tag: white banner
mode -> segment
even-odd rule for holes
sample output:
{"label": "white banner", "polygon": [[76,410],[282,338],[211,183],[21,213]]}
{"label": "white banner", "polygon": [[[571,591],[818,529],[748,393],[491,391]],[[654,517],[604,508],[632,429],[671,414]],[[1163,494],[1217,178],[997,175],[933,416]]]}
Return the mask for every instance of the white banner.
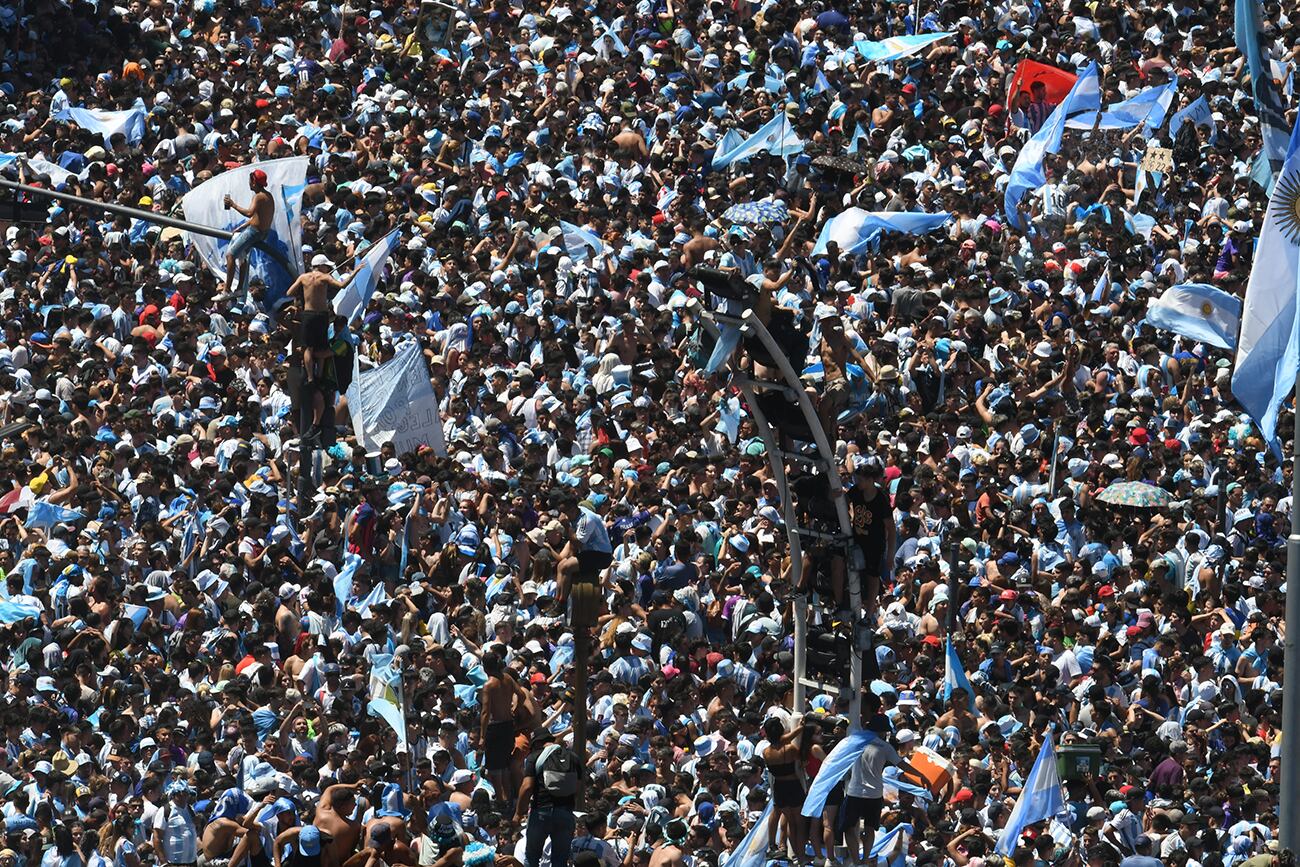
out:
{"label": "white banner", "polygon": [[[229,170],[199,185],[184,196],[181,203],[185,219],[196,224],[232,231],[246,220],[236,210],[224,208],[223,198],[228,194],[242,207],[247,207],[253,196],[247,180],[254,169],[260,169],[267,174],[268,190],[276,203],[271,233],[264,245],[275,253],[271,255],[255,247],[249,257],[249,280],[260,279],[266,286],[268,303],[274,308],[283,304],[288,288],[303,269],[301,245],[301,199],[305,187],[309,158],[304,156],[254,163]],[[211,272],[221,281],[225,280],[226,248],[230,242],[203,235],[190,233],[189,238]]]}
{"label": "white banner", "polygon": [[349,411],[358,441],[367,452],[377,451],[382,444],[391,442],[398,455],[413,451],[422,445],[429,445],[439,457],[446,457],[446,451],[437,397],[433,389],[426,360],[418,343],[411,341],[402,345],[391,360],[372,370],[362,372],[355,378],[347,393]]}

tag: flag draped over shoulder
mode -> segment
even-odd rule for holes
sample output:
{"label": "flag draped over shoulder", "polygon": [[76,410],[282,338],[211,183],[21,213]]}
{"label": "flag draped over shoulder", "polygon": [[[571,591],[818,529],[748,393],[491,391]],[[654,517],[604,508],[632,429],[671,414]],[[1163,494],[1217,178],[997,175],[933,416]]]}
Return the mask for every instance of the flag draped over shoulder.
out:
{"label": "flag draped over shoulder", "polygon": [[1300,282],[1300,167],[1300,119],[1292,133],[1285,160],[1276,181],[1257,242],[1242,311],[1232,385],[1232,393],[1246,410],[1280,460],[1282,456],[1276,428],[1279,405],[1292,394],[1300,364]]}
{"label": "flag draped over shoulder", "polygon": [[723,863],[723,867],[764,867],[767,863],[767,851],[769,844],[768,820],[772,810],[771,800],[728,859]]}
{"label": "flag draped over shoulder", "polygon": [[838,743],[825,758],[810,786],[801,810],[802,816],[815,817],[822,815],[829,794],[858,760],[867,746],[879,737],[874,733],[866,730],[857,730],[850,733]]}

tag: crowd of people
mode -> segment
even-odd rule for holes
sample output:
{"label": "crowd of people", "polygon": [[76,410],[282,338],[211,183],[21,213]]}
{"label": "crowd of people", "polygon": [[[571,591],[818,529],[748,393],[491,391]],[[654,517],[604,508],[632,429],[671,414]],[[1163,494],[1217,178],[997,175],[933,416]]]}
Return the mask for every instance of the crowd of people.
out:
{"label": "crowd of people", "polygon": [[[242,220],[222,279],[177,228],[30,194],[6,211],[0,258],[1,867],[312,867],[910,865],[1259,867],[1294,863],[1278,842],[1284,573],[1292,478],[1232,397],[1232,353],[1151,327],[1146,305],[1173,284],[1206,283],[1241,297],[1268,199],[1256,171],[1261,131],[1230,4],[943,3],[720,0],[421,2],[414,0],[20,0],[0,7],[0,170],[11,180],[174,217],[184,194],[228,170],[295,154],[311,158],[301,218],[304,274],[283,305],[240,269],[279,204],[258,185],[227,202]],[[1204,98],[1208,111],[1179,126],[1071,129],[1014,216],[1003,197],[1016,157],[1059,100],[1043,86],[1008,92],[1025,59],[1072,74],[1096,62],[1106,104],[1176,80],[1174,111]],[[444,447],[366,449],[348,419],[347,382],[416,344],[438,395]],[[771,418],[791,475],[782,483],[737,378],[774,368],[752,334],[724,353],[707,312],[741,306],[769,325],[810,394],[840,482],[832,485],[794,411]],[[886,231],[860,251],[818,242],[824,225],[849,210],[950,214],[926,234]],[[1047,738],[1058,752],[1065,808],[1008,836],[1006,826]],[[328,314],[358,255],[396,229],[401,238],[358,317]],[[1265,0],[1259,38],[1287,92],[1300,35],[1284,4]],[[794,621],[802,610],[833,652],[810,686],[794,683]],[[858,737],[861,755],[814,811],[807,793],[836,744]],[[859,44],[942,31],[950,35],[892,61],[870,62]],[[143,129],[102,135],[64,112],[143,110]],[[589,656],[578,659],[577,589],[595,583]],[[718,155],[781,117],[780,139],[733,162]],[[1157,176],[1140,168],[1148,148],[1169,148],[1173,168]],[[866,684],[853,696],[844,659],[861,652]],[[788,518],[814,528],[792,564]],[[1102,493],[1124,481],[1144,497],[1118,502]],[[851,533],[833,520],[843,497]]]}

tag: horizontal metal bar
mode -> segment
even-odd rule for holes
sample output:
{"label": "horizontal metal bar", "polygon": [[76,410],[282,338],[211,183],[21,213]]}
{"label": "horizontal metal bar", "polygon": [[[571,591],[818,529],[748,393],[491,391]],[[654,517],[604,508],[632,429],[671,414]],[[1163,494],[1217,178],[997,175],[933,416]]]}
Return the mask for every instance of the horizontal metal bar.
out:
{"label": "horizontal metal bar", "polygon": [[13,190],[29,195],[49,198],[68,203],[96,209],[186,231],[230,241],[234,238],[233,232],[193,223],[168,216],[125,206],[114,203],[90,199],[71,194],[24,184],[0,178],[0,188]]}

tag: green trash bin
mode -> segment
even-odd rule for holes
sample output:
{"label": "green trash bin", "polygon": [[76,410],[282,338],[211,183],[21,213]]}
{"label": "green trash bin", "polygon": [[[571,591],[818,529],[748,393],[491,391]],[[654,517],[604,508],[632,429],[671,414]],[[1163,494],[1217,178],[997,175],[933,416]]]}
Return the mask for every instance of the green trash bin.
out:
{"label": "green trash bin", "polygon": [[1074,743],[1057,747],[1057,767],[1059,778],[1063,781],[1084,779],[1087,774],[1099,775],[1102,759],[1102,748],[1099,744],[1085,743]]}

